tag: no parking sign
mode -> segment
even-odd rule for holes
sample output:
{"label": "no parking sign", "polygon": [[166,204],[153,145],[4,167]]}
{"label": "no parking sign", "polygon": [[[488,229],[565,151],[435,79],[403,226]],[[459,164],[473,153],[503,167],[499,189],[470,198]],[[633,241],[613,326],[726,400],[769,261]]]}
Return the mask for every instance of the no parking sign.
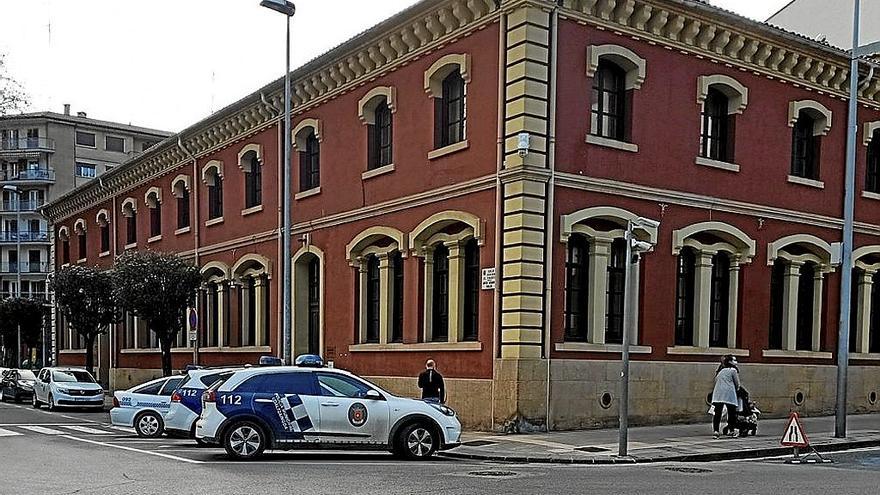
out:
{"label": "no parking sign", "polygon": [[198,315],[195,309],[191,308],[189,312],[189,324],[190,328],[189,335],[189,340],[194,343],[197,339],[198,321]]}

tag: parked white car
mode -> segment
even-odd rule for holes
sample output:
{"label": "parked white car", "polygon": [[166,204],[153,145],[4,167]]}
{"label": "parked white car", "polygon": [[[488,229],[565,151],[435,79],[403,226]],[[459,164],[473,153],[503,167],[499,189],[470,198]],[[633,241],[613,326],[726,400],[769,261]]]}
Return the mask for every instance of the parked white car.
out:
{"label": "parked white car", "polygon": [[116,426],[133,427],[136,433],[142,437],[155,438],[161,436],[164,431],[164,419],[170,408],[172,394],[178,387],[184,378],[181,374],[177,376],[164,377],[136,386],[124,391],[115,391],[113,401],[113,408],[110,412],[111,423]]}
{"label": "parked white car", "polygon": [[45,403],[50,411],[60,407],[77,407],[104,408],[104,393],[103,389],[86,369],[66,367],[48,367],[41,370],[34,385],[33,408],[38,408]]}

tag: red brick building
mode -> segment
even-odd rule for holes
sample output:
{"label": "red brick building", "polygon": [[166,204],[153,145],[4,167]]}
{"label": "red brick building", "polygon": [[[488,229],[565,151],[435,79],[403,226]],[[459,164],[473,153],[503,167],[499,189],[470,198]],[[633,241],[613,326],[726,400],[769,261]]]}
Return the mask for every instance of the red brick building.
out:
{"label": "red brick building", "polygon": [[[414,379],[427,357],[434,358],[449,380],[450,401],[471,427],[492,428],[515,422],[527,427],[574,428],[614,421],[624,307],[622,231],[635,216],[660,221],[659,228],[636,233],[656,247],[640,263],[631,404],[634,421],[646,423],[702,417],[719,355],[740,355],[744,383],[770,414],[827,412],[833,409],[846,125],[847,55],[842,51],[691,0],[494,1],[425,0],[293,72],[293,308],[294,354],[313,352],[401,393],[416,394]],[[55,223],[55,266],[76,262],[107,267],[126,249],[172,250],[194,260],[206,276],[198,305],[200,323],[197,359],[202,364],[246,363],[280,351],[280,173],[282,84],[279,79],[156,146],[151,151],[51,204],[45,211]],[[880,290],[873,290],[880,256],[880,77],[862,85],[858,141],[855,273],[850,408],[877,412],[880,387]],[[140,322],[129,316],[103,339],[98,350],[102,371],[116,387],[154,375],[159,367],[158,345]],[[82,363],[84,352],[74,333],[59,322],[56,342],[62,364]],[[174,353],[175,367],[192,362],[195,355],[183,332]]]}

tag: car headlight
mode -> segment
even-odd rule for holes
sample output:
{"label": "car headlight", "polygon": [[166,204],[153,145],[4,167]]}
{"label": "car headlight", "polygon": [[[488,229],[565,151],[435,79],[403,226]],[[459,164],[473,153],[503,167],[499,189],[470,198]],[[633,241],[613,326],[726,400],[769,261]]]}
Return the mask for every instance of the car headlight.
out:
{"label": "car headlight", "polygon": [[70,393],[69,389],[62,388],[58,388],[57,391],[62,394],[68,394]]}
{"label": "car headlight", "polygon": [[430,405],[439,411],[443,414],[447,416],[453,417],[456,415],[455,411],[451,408],[447,406],[440,404],[433,404],[433,403]]}

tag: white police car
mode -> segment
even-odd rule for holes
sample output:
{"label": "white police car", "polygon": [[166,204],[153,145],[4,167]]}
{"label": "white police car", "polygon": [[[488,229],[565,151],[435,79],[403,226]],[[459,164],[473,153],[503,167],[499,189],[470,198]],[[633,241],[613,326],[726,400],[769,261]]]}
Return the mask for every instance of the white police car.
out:
{"label": "white police car", "polygon": [[164,430],[164,417],[170,408],[172,394],[178,387],[183,380],[185,376],[172,376],[158,379],[136,386],[124,391],[114,392],[113,407],[110,412],[111,423],[116,426],[133,427],[138,435],[142,437],[155,438],[161,436]]}
{"label": "white police car", "polygon": [[389,450],[398,455],[412,459],[427,458],[436,451],[454,448],[460,445],[461,425],[454,411],[444,405],[398,397],[348,372],[336,369],[293,366],[289,367],[255,368],[237,371],[224,381],[217,383],[203,393],[203,411],[196,424],[196,438],[210,444],[221,444],[230,457],[237,460],[249,460],[259,456],[267,449],[287,450],[297,448],[351,448],[359,450]]}
{"label": "white police car", "polygon": [[[195,431],[195,423],[202,411],[202,394],[206,389],[224,376],[228,376],[234,371],[241,368],[202,368],[188,371],[179,387],[172,392],[169,409],[164,418],[164,430],[173,435],[193,438]],[[200,444],[203,443],[197,439]]]}

